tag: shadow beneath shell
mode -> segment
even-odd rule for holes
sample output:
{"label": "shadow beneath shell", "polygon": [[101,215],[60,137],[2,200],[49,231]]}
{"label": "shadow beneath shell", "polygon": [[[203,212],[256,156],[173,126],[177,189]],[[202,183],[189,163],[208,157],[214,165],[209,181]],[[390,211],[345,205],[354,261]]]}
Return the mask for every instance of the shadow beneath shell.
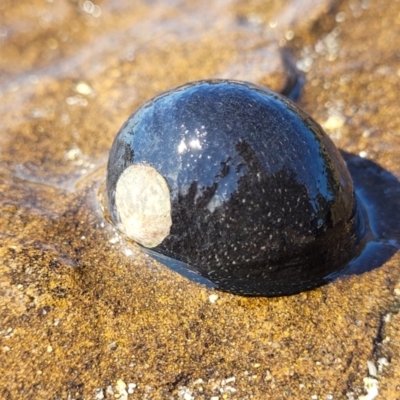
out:
{"label": "shadow beneath shell", "polygon": [[345,161],[354,183],[355,191],[365,209],[369,223],[369,238],[362,253],[354,259],[341,271],[332,274],[326,277],[327,281],[331,281],[339,277],[360,274],[373,270],[381,266],[391,258],[400,248],[400,181],[391,173],[372,161],[344,151],[340,152]]}

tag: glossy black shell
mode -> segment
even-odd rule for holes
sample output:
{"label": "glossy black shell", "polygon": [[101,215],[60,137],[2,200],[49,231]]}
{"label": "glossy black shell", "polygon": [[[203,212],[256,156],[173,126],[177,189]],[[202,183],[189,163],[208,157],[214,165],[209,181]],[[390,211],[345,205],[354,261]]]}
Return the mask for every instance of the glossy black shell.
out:
{"label": "glossy black shell", "polygon": [[351,179],[343,160],[338,151],[319,125],[286,98],[264,88],[245,82],[218,80],[211,80],[188,84],[155,97],[135,112],[126,122],[116,137],[109,156],[107,183],[107,200],[112,221],[118,226],[119,216],[115,201],[115,188],[120,175],[132,164],[145,164],[153,166],[165,179],[170,191],[172,225],[168,236],[151,251],[165,256],[164,261],[168,266],[168,257],[183,262],[187,268],[207,278],[223,290],[239,294],[269,296],[296,293],[322,284],[326,276],[343,268],[354,255],[362,235],[360,231],[360,216]]}

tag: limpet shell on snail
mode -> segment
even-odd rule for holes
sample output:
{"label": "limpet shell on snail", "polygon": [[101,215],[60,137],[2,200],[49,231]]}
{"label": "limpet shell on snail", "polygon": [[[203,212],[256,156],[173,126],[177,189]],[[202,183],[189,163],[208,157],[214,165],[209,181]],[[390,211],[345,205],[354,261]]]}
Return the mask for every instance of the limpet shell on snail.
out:
{"label": "limpet shell on snail", "polygon": [[267,296],[294,294],[323,284],[327,276],[344,268],[360,251],[365,233],[363,213],[355,193],[350,175],[338,150],[316,122],[288,99],[265,88],[246,82],[226,80],[210,80],[190,83],[161,94],[149,101],[132,114],[116,136],[110,152],[107,171],[106,193],[108,209],[112,221],[125,235],[139,244],[167,266],[177,262],[212,282],[219,289],[237,294]]}

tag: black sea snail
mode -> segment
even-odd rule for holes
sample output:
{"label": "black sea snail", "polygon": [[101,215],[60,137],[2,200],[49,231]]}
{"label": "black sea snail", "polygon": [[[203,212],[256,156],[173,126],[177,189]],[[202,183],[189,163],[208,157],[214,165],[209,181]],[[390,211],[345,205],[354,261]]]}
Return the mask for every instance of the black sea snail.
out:
{"label": "black sea snail", "polygon": [[352,181],[341,155],[319,125],[289,100],[265,88],[245,82],[225,80],[210,80],[187,84],[157,96],[138,109],[126,122],[116,137],[109,155],[106,192],[109,212],[113,223],[130,238],[159,255],[165,264],[170,260],[179,260],[188,268],[213,282],[219,289],[238,294],[271,296],[292,294],[324,284],[326,276],[345,267],[346,263],[357,255],[363,235],[363,216],[354,192]]}

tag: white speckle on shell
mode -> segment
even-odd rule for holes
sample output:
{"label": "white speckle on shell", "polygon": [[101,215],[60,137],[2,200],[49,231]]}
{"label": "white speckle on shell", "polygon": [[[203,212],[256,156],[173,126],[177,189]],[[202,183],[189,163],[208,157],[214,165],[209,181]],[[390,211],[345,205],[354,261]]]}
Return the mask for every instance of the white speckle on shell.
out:
{"label": "white speckle on shell", "polygon": [[158,171],[150,165],[142,164],[133,164],[126,169],[119,178],[116,187],[115,202],[120,221],[120,228],[126,235],[142,245],[151,248],[158,245],[169,235],[172,222],[171,215],[171,205],[169,188],[166,181]]}

